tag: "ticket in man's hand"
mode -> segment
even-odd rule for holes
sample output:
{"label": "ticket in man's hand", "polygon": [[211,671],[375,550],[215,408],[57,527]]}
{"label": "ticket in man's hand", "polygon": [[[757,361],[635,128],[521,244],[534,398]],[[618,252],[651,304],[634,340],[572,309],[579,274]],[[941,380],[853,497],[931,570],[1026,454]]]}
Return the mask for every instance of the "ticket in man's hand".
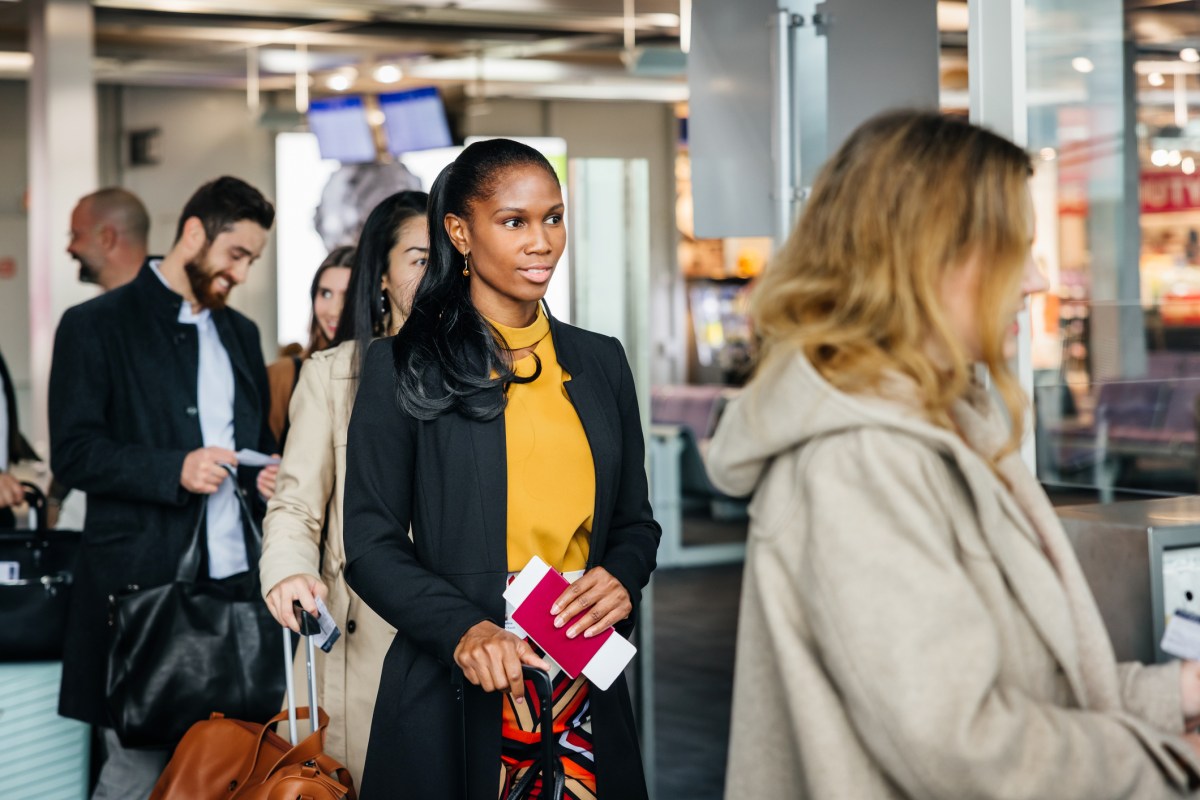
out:
{"label": "ticket in man's hand", "polygon": [[1169,620],[1160,645],[1163,651],[1178,658],[1190,660],[1200,660],[1200,616],[1181,609],[1175,611]]}

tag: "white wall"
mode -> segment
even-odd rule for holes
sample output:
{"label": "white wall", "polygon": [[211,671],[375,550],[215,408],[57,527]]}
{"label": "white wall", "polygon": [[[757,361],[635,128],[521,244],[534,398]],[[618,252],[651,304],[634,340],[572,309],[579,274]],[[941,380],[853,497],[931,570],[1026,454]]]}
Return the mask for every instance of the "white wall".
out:
{"label": "white wall", "polygon": [[[258,126],[247,111],[244,92],[198,89],[124,88],[121,92],[121,124],[123,131],[160,128],[160,165],[132,167],[122,162],[121,184],[142,198],[151,216],[150,250],[154,255],[166,252],[172,244],[181,209],[195,189],[207,181],[228,174],[249,182],[273,201],[275,182],[274,133]],[[231,295],[231,305],[254,320],[259,327],[264,354],[269,364],[276,356],[276,247],[273,233],[260,261],[252,268],[248,281]]]}
{"label": "white wall", "polygon": [[[0,107],[8,112],[0,116],[0,259],[12,257],[17,265],[16,276],[9,279],[0,278],[0,349],[12,375],[17,391],[19,419],[31,419],[29,330],[28,217],[25,207],[25,191],[28,181],[27,91],[24,82],[0,81]],[[69,221],[63,220],[61,245],[65,248]]]}

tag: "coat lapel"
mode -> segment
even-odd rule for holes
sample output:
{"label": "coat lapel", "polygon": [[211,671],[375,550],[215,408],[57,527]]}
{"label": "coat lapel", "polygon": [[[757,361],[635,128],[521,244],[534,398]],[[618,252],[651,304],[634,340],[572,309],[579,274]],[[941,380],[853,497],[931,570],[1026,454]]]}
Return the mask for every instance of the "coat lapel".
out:
{"label": "coat lapel", "polygon": [[[982,463],[966,464],[960,458],[960,466],[970,486],[980,520],[979,525],[1016,599],[1062,669],[1075,697],[1083,704],[1088,696],[1082,674],[1079,653],[1067,595],[1060,577],[1044,553],[1039,537],[1008,491]],[[1019,536],[1011,535],[1014,528],[1020,532]]]}
{"label": "coat lapel", "polygon": [[621,440],[611,417],[613,392],[607,390],[602,372],[597,369],[585,369],[585,362],[576,346],[575,331],[550,316],[551,334],[560,365],[571,378],[563,384],[566,392],[579,417],[591,450],[596,484],[595,503],[588,563],[590,568],[604,552],[607,532],[610,523],[609,511],[614,505],[620,454],[617,444]]}
{"label": "coat lapel", "polygon": [[[470,428],[474,462],[478,467],[471,471],[477,482],[487,550],[487,563],[492,571],[508,572],[507,537],[507,507],[508,501],[506,428],[503,414],[490,421],[477,421],[455,414],[444,417],[456,424],[465,424]],[[499,394],[501,390],[497,387],[484,392]]]}

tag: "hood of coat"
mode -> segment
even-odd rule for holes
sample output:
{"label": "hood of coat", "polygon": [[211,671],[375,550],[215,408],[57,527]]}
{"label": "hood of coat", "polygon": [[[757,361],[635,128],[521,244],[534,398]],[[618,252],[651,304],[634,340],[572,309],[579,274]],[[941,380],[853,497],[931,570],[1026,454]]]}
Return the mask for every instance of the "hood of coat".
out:
{"label": "hood of coat", "polygon": [[966,447],[978,454],[993,454],[1003,445],[1008,433],[1007,425],[983,388],[977,385],[956,405],[953,414],[966,440],[931,422],[922,408],[911,380],[900,375],[891,376],[873,395],[851,395],[837,389],[824,379],[801,353],[778,357],[765,365],[741,394],[725,409],[708,452],[707,465],[711,481],[723,492],[737,497],[752,494],[768,466],[777,455],[802,447],[815,438],[865,427],[894,429],[914,436],[941,451],[961,457]]}

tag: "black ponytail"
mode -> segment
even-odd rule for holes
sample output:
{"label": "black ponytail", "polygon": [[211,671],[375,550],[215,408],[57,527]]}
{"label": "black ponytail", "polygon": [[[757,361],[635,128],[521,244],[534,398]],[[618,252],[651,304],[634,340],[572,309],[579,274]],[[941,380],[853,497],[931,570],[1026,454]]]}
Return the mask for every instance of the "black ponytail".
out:
{"label": "black ponytail", "polygon": [[557,176],[546,158],[533,148],[508,139],[490,139],[470,145],[438,175],[430,192],[429,215],[430,250],[426,270],[417,288],[408,320],[392,343],[400,409],[418,419],[429,420],[453,411],[475,420],[491,420],[503,413],[506,397],[486,390],[531,381],[540,373],[540,361],[533,376],[519,378],[511,368],[508,348],[501,335],[476,309],[470,297],[469,280],[463,274],[465,259],[453,244],[444,224],[447,214],[467,219],[475,203],[492,195],[503,172],[514,167],[531,165],[545,169],[558,182]]}

